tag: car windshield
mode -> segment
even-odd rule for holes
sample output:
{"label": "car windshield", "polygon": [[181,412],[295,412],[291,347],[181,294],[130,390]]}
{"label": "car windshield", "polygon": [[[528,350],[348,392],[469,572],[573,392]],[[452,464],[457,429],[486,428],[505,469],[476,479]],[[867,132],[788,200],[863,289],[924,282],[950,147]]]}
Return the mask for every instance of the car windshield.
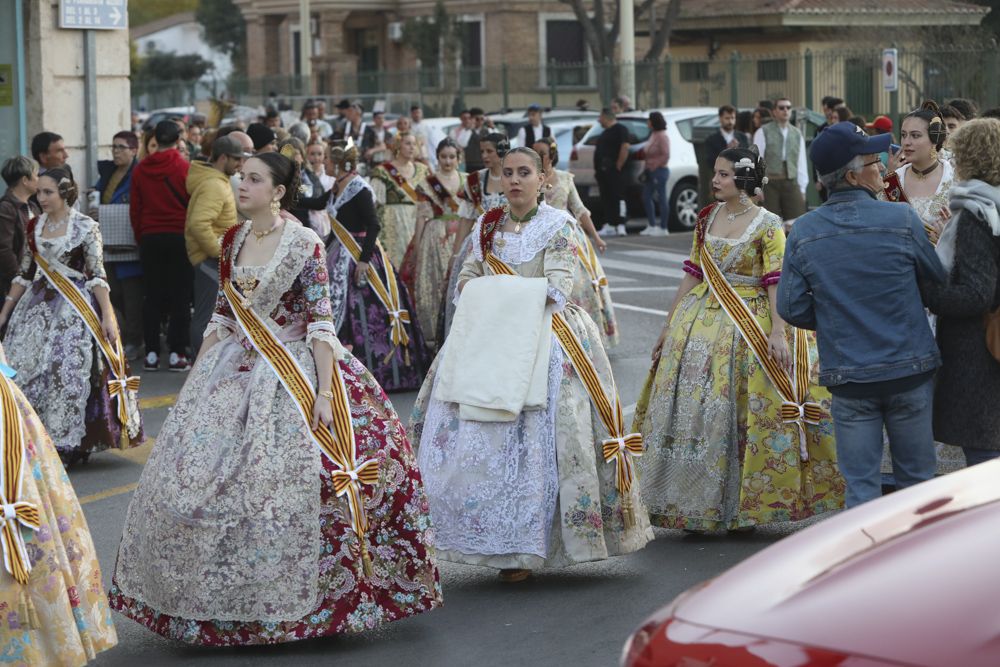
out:
{"label": "car windshield", "polygon": [[[629,142],[634,145],[645,141],[649,138],[650,132],[646,119],[640,118],[621,118],[617,121],[625,126],[629,133],[630,138]],[[583,141],[586,146],[596,146],[598,138],[603,132],[604,128],[596,122],[590,129],[584,137]]]}
{"label": "car windshield", "polygon": [[710,115],[702,116],[678,120],[675,124],[681,136],[687,141],[692,142],[697,134],[704,134],[705,130],[699,131],[702,128],[717,128],[719,124],[718,117],[715,113]]}

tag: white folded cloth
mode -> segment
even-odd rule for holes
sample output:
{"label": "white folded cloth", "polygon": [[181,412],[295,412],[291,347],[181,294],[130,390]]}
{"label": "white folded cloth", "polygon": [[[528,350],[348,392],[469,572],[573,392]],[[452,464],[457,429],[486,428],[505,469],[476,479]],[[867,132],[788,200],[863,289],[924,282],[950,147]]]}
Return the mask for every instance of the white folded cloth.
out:
{"label": "white folded cloth", "polygon": [[472,421],[495,422],[514,421],[523,410],[545,409],[547,402],[548,365],[551,346],[551,309],[546,307],[548,281],[543,278],[525,278],[517,276],[486,276],[471,280],[465,285],[458,303],[451,330],[442,351],[433,395],[435,399],[459,404],[460,418]]}

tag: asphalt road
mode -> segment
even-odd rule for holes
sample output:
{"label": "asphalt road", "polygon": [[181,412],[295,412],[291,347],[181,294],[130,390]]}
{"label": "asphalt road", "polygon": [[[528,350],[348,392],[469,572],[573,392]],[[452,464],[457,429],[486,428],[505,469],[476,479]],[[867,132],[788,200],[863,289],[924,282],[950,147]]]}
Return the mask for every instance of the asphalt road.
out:
{"label": "asphalt road", "polygon": [[[626,637],[646,616],[684,590],[723,571],[796,528],[779,525],[741,536],[691,536],[678,531],[657,530],[657,540],[636,554],[562,570],[537,572],[530,580],[516,584],[501,584],[493,570],[440,562],[445,604],[442,608],[359,636],[337,637],[278,646],[217,649],[192,647],[165,640],[115,613],[120,645],[98,657],[96,665],[151,666],[173,664],[251,665],[326,665],[355,660],[366,666],[394,665],[483,667],[537,664],[582,667],[616,665]],[[663,238],[628,237],[611,239],[603,261],[608,275],[622,335],[621,344],[609,352],[628,421],[649,367],[649,354],[681,277],[681,264],[690,250],[691,234],[678,234]],[[105,587],[109,585],[126,510],[152,444],[131,451],[98,453],[88,464],[71,469],[70,476],[87,516],[104,574]],[[156,437],[185,375],[162,372],[143,375],[141,392],[147,435]],[[407,420],[415,392],[391,395],[398,413]]]}

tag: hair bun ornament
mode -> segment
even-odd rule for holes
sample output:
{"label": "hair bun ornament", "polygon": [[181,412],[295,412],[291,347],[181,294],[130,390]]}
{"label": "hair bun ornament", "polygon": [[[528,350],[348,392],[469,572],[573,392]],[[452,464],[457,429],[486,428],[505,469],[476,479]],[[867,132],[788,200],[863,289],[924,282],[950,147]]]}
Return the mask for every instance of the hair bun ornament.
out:
{"label": "hair bun ornament", "polygon": [[755,165],[754,161],[747,157],[745,157],[740,159],[736,164],[735,162],[734,168],[741,169],[754,169]]}
{"label": "hair bun ornament", "polygon": [[65,177],[61,178],[58,184],[60,186],[72,184],[69,178],[64,176]]}
{"label": "hair bun ornament", "polygon": [[280,150],[280,154],[286,158],[290,160],[294,160],[294,157],[298,151],[293,144],[285,144]]}
{"label": "hair bun ornament", "polygon": [[766,176],[764,176],[761,180],[761,185],[767,185],[769,182],[769,178]]}
{"label": "hair bun ornament", "polygon": [[754,196],[757,197],[762,196],[763,192],[761,187],[757,186],[754,190]]}

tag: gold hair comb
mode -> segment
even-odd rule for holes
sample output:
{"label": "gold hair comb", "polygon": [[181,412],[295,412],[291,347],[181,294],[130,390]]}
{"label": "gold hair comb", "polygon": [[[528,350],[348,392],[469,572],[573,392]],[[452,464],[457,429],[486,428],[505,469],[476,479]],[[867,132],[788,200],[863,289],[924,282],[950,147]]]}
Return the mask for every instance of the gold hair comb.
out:
{"label": "gold hair comb", "polygon": [[298,152],[293,144],[285,144],[280,150],[280,154],[288,159],[293,160],[295,156]]}

